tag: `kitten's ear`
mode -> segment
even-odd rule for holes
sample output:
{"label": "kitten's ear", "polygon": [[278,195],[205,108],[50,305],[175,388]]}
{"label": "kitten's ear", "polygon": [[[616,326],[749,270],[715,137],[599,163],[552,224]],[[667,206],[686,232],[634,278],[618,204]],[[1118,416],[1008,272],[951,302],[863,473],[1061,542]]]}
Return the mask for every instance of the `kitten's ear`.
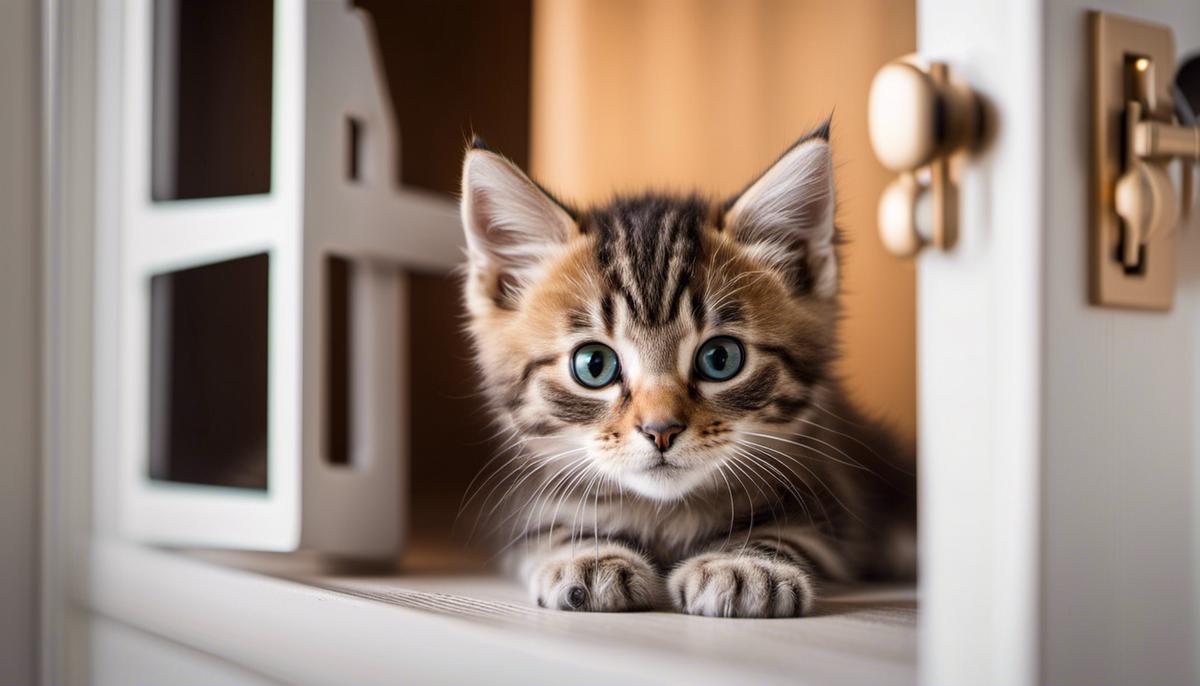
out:
{"label": "kitten's ear", "polygon": [[578,232],[576,224],[564,206],[547,194],[513,163],[476,142],[466,154],[463,171],[461,211],[472,272],[486,291],[486,296],[503,306],[511,306],[543,260]]}
{"label": "kitten's ear", "polygon": [[837,290],[837,271],[834,220],[835,198],[828,120],[817,129],[803,137],[741,194],[728,202],[723,224],[733,235],[761,258],[785,272],[798,293],[813,293],[822,298],[834,298]]}

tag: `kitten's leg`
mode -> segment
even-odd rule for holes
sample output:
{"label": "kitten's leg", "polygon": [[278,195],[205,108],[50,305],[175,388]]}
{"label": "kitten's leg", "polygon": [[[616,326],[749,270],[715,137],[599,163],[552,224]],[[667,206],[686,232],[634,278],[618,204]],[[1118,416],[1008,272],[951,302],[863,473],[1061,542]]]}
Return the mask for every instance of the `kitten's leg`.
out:
{"label": "kitten's leg", "polygon": [[521,575],[526,581],[533,600],[541,607],[572,611],[593,611],[606,612],[648,609],[663,604],[664,584],[661,576],[647,557],[629,544],[602,538],[571,541],[569,537],[549,544],[532,542],[516,553],[522,557],[518,562]]}
{"label": "kitten's leg", "polygon": [[816,580],[819,575],[835,579],[849,578],[845,564],[837,550],[828,544],[810,527],[783,527],[754,532],[747,538],[732,537],[730,542],[687,559],[670,574],[667,583],[669,594],[676,609],[689,614],[726,617],[787,617],[807,615],[812,610],[816,595]]}

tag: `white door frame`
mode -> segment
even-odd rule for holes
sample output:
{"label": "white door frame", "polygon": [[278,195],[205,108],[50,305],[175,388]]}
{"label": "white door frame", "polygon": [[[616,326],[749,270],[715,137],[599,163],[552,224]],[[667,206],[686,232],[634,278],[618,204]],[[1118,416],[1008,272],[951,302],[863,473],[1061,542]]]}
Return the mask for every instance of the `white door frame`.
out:
{"label": "white door frame", "polygon": [[970,160],[962,171],[960,237],[951,253],[924,252],[919,259],[918,300],[920,495],[920,668],[922,684],[1031,684],[1037,681],[1039,534],[1038,530],[1041,433],[1042,292],[1044,207],[1043,102],[1043,6],[1041,0],[918,0],[918,50],[922,56],[948,62],[955,77],[968,81],[988,105],[994,135],[980,155]]}
{"label": "white door frame", "polygon": [[86,0],[41,0],[42,117],[42,233],[43,237],[42,312],[41,483],[40,617],[36,652],[39,665],[38,684],[86,684],[88,666],[81,662],[79,608],[73,605],[75,582],[87,577],[85,544],[92,532],[93,386],[95,343],[92,326],[97,315],[94,273],[96,215],[105,210],[104,191],[96,182],[105,176],[96,169],[96,91],[106,85],[100,83],[96,40],[102,10]]}

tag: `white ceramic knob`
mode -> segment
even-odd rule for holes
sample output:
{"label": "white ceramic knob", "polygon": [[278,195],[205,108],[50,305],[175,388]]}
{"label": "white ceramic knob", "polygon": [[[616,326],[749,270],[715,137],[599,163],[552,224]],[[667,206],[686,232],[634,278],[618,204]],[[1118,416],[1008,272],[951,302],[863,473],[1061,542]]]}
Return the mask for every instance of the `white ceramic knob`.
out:
{"label": "white ceramic knob", "polygon": [[[875,76],[869,93],[868,118],[870,141],[877,157],[884,166],[901,175],[883,192],[878,211],[878,228],[885,247],[898,257],[911,257],[929,243],[946,250],[953,246],[957,232],[957,191],[948,158],[957,151],[975,149],[982,137],[983,107],[969,86],[951,81],[947,65],[937,62],[922,64],[913,56],[886,64]],[[928,167],[930,182],[928,188],[917,181],[915,172]]]}
{"label": "white ceramic knob", "polygon": [[886,249],[896,257],[907,258],[916,255],[929,241],[932,210],[928,190],[910,173],[903,173],[886,187],[880,199],[877,218],[880,238]]}
{"label": "white ceramic knob", "polygon": [[869,92],[868,119],[870,140],[877,157],[884,166],[894,171],[907,171],[928,165],[938,157],[948,155],[961,148],[973,147],[980,139],[982,114],[979,101],[969,87],[949,81],[946,65],[932,62],[926,69],[915,58],[909,57],[889,63],[877,72]]}
{"label": "white ceramic knob", "polygon": [[908,62],[893,62],[883,67],[875,76],[869,93],[868,116],[870,140],[877,157],[884,166],[894,171],[905,171],[915,169],[930,162],[938,149],[935,123],[938,93],[929,75]]}

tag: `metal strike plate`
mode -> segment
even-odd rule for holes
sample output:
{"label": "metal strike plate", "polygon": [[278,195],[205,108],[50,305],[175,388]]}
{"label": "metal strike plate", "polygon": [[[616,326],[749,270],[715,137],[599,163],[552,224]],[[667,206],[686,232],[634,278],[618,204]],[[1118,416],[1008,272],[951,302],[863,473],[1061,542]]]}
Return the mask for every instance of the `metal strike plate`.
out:
{"label": "metal strike plate", "polygon": [[[1172,308],[1175,286],[1175,231],[1158,233],[1145,243],[1137,267],[1129,268],[1122,262],[1124,228],[1116,209],[1116,183],[1130,163],[1126,117],[1128,103],[1147,96],[1168,119],[1172,97],[1169,86],[1177,68],[1172,31],[1167,27],[1094,11],[1090,16],[1092,43],[1091,47],[1092,107],[1092,189],[1089,241],[1089,291],[1092,305],[1159,310]],[[1138,93],[1138,83],[1130,76],[1138,59],[1150,60],[1158,76],[1150,94]]]}

